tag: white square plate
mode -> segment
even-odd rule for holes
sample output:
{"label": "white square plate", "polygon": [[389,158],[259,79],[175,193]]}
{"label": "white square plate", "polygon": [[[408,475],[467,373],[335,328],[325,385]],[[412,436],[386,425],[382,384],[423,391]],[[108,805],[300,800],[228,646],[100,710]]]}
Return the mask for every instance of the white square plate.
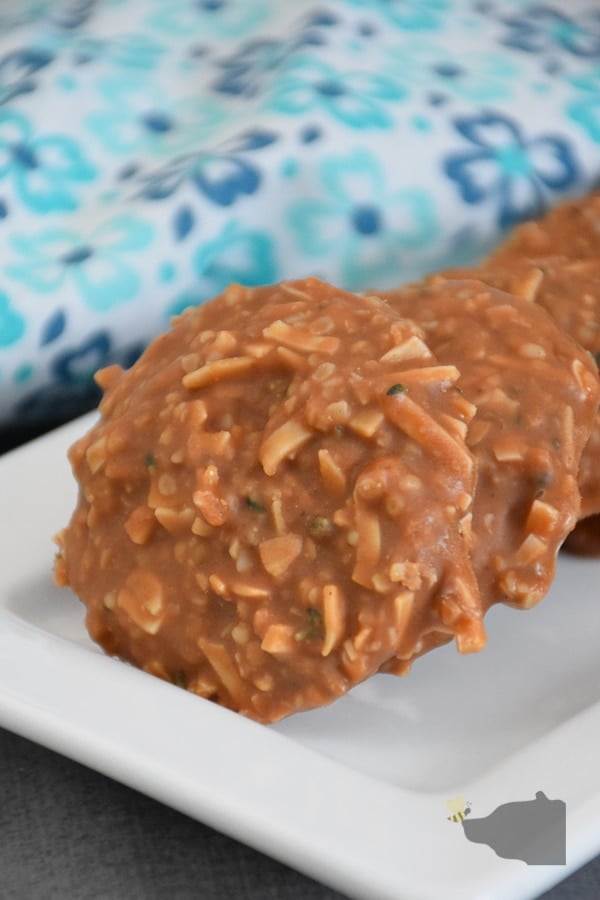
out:
{"label": "white square plate", "polygon": [[[87,638],[80,602],[52,584],[53,534],[67,522],[75,502],[75,488],[66,458],[67,447],[91,424],[89,418],[71,424],[0,459],[1,538],[0,601],[0,723],[240,839],[353,897],[374,900],[505,900],[534,897],[600,852],[600,562],[563,558],[551,594],[530,613],[495,608],[488,617],[489,646],[482,654],[462,659],[450,645],[419,660],[408,678],[375,677],[329,708],[298,715],[271,727],[261,726],[103,655]],[[537,791],[566,803],[567,865],[537,866],[498,857],[488,845],[469,843],[460,825],[449,822],[446,801],[460,794],[471,802],[473,817],[484,817],[505,802],[533,799]]]}

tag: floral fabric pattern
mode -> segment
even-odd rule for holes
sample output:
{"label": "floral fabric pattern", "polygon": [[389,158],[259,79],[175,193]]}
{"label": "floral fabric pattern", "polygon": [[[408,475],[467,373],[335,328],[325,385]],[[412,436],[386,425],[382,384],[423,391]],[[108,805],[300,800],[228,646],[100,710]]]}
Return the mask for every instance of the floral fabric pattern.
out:
{"label": "floral fabric pattern", "polygon": [[343,283],[353,284],[357,290],[365,289],[375,282],[394,278],[400,258],[411,251],[428,245],[436,239],[438,225],[434,206],[427,191],[406,188],[390,194],[385,173],[374,156],[358,150],[346,157],[326,157],[321,166],[318,190],[315,197],[300,199],[289,207],[290,226],[301,248],[308,257],[318,260],[333,255],[339,260]]}
{"label": "floral fabric pattern", "polygon": [[527,138],[518,124],[506,116],[490,113],[483,113],[477,116],[455,119],[455,128],[471,145],[470,149],[447,157],[444,166],[447,175],[457,183],[465,203],[476,204],[497,198],[498,207],[497,220],[502,228],[541,214],[546,206],[545,200],[547,192],[568,189],[576,180],[577,166],[569,144],[564,138],[546,135]]}
{"label": "floral fabric pattern", "polygon": [[477,261],[516,223],[600,182],[600,13],[594,0],[419,0],[153,0],[30,0],[0,12],[0,426],[25,420],[51,423],[81,412],[99,399],[92,372],[112,361],[128,366],[175,314],[218,293],[232,281],[253,285],[313,274],[352,290],[378,289],[416,278],[436,268]]}
{"label": "floral fabric pattern", "polygon": [[35,134],[32,124],[20,113],[6,107],[0,110],[0,183],[5,179],[11,181],[15,198],[37,213],[46,213],[56,211],[75,210],[79,205],[75,183],[92,181],[96,172],[76,143],[69,138],[55,134]]}
{"label": "floral fabric pattern", "polygon": [[580,18],[570,16],[556,8],[540,4],[533,6],[523,14],[510,16],[504,20],[509,30],[503,42],[508,46],[530,53],[539,53],[553,47],[576,56],[596,58],[600,55],[600,11],[589,8]]}
{"label": "floral fabric pattern", "polygon": [[365,8],[373,7],[384,17],[386,21],[403,30],[410,31],[418,31],[438,28],[440,24],[439,13],[448,9],[448,0],[390,0],[350,0],[354,5]]}
{"label": "floral fabric pattern", "polygon": [[8,276],[16,279],[33,291],[44,294],[59,291],[67,279],[72,279],[81,298],[91,311],[103,311],[135,298],[141,285],[137,268],[125,261],[128,254],[145,249],[151,243],[152,229],[146,222],[122,215],[96,228],[85,240],[79,233],[65,229],[47,229],[34,236],[14,235],[12,245],[22,258],[22,262],[6,264],[5,271]]}
{"label": "floral fabric pattern", "polygon": [[315,59],[299,59],[292,68],[288,68],[276,86],[269,105],[275,111],[296,116],[320,110],[352,128],[365,129],[372,127],[385,128],[392,126],[393,119],[385,107],[386,102],[401,101],[405,95],[405,90],[383,74],[377,74],[336,70]]}
{"label": "floral fabric pattern", "polygon": [[591,140],[597,144],[600,143],[600,63],[586,74],[572,79],[572,85],[577,92],[567,107],[567,114],[575,123],[581,127]]}

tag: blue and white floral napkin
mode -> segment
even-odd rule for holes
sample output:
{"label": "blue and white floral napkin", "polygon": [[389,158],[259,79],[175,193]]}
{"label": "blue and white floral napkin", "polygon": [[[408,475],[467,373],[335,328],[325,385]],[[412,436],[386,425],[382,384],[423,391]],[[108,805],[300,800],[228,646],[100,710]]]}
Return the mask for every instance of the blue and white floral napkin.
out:
{"label": "blue and white floral napkin", "polygon": [[532,2],[523,0],[184,0],[31,0],[0,7],[0,425],[64,418],[95,401],[91,372],[112,360],[129,364],[175,312],[215,295],[232,280],[254,284],[314,274],[351,289],[393,285],[446,265],[477,260],[516,222],[594,184],[600,174],[600,8],[595,0]]}

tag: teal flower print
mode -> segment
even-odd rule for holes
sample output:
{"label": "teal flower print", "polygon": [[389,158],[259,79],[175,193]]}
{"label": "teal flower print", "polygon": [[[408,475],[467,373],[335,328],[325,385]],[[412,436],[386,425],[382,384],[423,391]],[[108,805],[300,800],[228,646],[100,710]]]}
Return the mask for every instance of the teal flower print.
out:
{"label": "teal flower print", "polygon": [[148,72],[156,69],[164,54],[166,47],[144,34],[126,33],[107,36],[96,33],[92,27],[86,33],[78,29],[73,31],[67,30],[47,29],[38,39],[45,50],[63,57],[68,56],[75,66],[87,65],[98,63],[108,63],[116,69],[133,70],[137,72]]}
{"label": "teal flower print", "polygon": [[195,146],[200,139],[205,139],[224,120],[225,114],[222,107],[208,96],[201,99],[183,97],[177,100],[162,93],[154,80],[124,76],[105,79],[99,86],[99,91],[104,101],[104,107],[90,113],[86,120],[87,127],[108,152],[116,155],[147,154],[159,157],[181,153]]}
{"label": "teal flower print", "polygon": [[289,224],[301,250],[311,260],[338,259],[342,286],[356,290],[393,283],[402,277],[406,252],[425,249],[440,230],[430,194],[418,188],[390,189],[389,180],[375,157],[366,151],[356,150],[346,157],[328,156],[322,162],[320,172],[321,189],[315,197],[298,200],[288,210]]}
{"label": "teal flower print", "polygon": [[322,110],[350,127],[359,129],[391,127],[393,121],[385,104],[403,100],[407,92],[388,76],[364,72],[341,72],[318,60],[305,57],[297,60],[282,73],[276,81],[267,104],[269,108],[278,112],[293,115]]}
{"label": "teal flower print", "polygon": [[12,109],[0,109],[0,179],[11,180],[15,192],[23,203],[35,212],[44,213],[75,210],[80,205],[73,184],[93,181],[96,175],[96,169],[87,159],[74,141],[61,135],[47,134],[36,135],[26,117]]}
{"label": "teal flower print", "polygon": [[369,12],[377,11],[388,22],[400,29],[408,31],[439,30],[443,21],[440,14],[449,8],[448,0],[346,0],[350,5],[367,8]]}
{"label": "teal flower print", "polygon": [[196,278],[195,285],[178,296],[168,311],[169,315],[178,314],[188,306],[197,305],[222,292],[230,283],[235,282],[250,286],[272,283],[280,279],[272,238],[265,232],[258,230],[247,230],[230,220],[215,239],[205,242],[198,247],[193,261]]}
{"label": "teal flower print", "polygon": [[61,290],[71,281],[87,307],[96,311],[103,311],[132,300],[138,295],[141,284],[141,272],[135,268],[131,255],[148,248],[153,236],[153,228],[147,223],[126,214],[121,214],[103,224],[85,238],[77,231],[61,228],[48,228],[34,235],[14,235],[10,243],[23,260],[5,265],[4,270],[6,275],[19,281],[38,293],[46,294]]}
{"label": "teal flower print", "polygon": [[189,0],[155,0],[156,11],[150,13],[146,23],[158,31],[161,35],[176,38],[187,37],[191,34],[200,34],[217,38],[228,38],[243,37],[263,22],[269,10],[269,4],[263,0]]}
{"label": "teal flower print", "polygon": [[600,66],[595,66],[583,75],[571,78],[570,82],[580,93],[567,105],[567,115],[586,132],[590,139],[596,143],[600,143]]}
{"label": "teal flower print", "polygon": [[390,48],[387,54],[387,71],[395,76],[410,89],[420,88],[433,104],[442,103],[451,96],[478,103],[510,98],[514,94],[522,68],[506,54],[480,50],[476,46],[455,48],[449,45],[443,46],[435,40],[405,38],[402,43]]}
{"label": "teal flower print", "polygon": [[0,291],[0,348],[11,346],[19,341],[25,332],[26,328],[25,320],[18,310],[13,307],[8,296],[2,291]]}

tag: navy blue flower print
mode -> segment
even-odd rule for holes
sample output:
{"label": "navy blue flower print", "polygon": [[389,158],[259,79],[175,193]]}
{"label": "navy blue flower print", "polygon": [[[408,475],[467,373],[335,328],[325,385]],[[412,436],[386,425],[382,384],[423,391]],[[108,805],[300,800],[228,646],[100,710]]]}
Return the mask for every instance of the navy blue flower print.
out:
{"label": "navy blue flower print", "polygon": [[546,206],[549,192],[566,190],[577,182],[578,169],[573,150],[566,138],[547,134],[536,135],[531,138],[526,135],[516,121],[494,112],[484,112],[472,117],[459,117],[453,122],[457,131],[471,146],[464,151],[448,155],[443,162],[443,168],[448,177],[455,181],[464,201],[470,205],[496,200],[498,224],[503,228],[540,214]]}
{"label": "navy blue flower print", "polygon": [[52,24],[65,30],[72,30],[78,28],[90,20],[97,5],[97,0],[72,0],[68,3],[59,4],[55,7],[53,3],[50,6],[52,10],[50,17]]}
{"label": "navy blue flower print", "polygon": [[32,92],[37,87],[35,75],[53,60],[53,56],[49,51],[32,47],[25,47],[8,53],[0,58],[0,104],[4,104],[23,94]]}
{"label": "navy blue flower print", "polygon": [[75,349],[64,352],[58,355],[53,362],[52,369],[55,376],[61,382],[73,385],[87,381],[105,362],[108,358],[111,346],[110,334],[104,330],[94,334]]}
{"label": "navy blue flower print", "polygon": [[99,398],[90,373],[117,360],[126,341],[146,341],[183,305],[205,301],[233,280],[252,285],[311,273],[348,289],[376,289],[421,277],[425,272],[483,257],[505,229],[597,181],[600,162],[600,0],[241,0],[0,0],[0,419],[35,416],[47,421],[91,407]]}
{"label": "navy blue flower print", "polygon": [[144,345],[139,342],[133,343],[120,350],[114,348],[109,331],[100,330],[84,339],[77,347],[61,351],[50,363],[48,383],[26,394],[19,402],[15,410],[16,415],[24,424],[54,420],[65,421],[97,406],[102,394],[92,378],[98,369],[116,362],[126,368],[134,363],[144,349]]}
{"label": "navy blue flower print", "polygon": [[222,70],[212,84],[213,89],[220,93],[249,98],[254,97],[269,84],[275,74],[294,54],[306,48],[323,45],[327,41],[326,30],[336,24],[337,19],[326,11],[312,13],[303,23],[299,30],[288,39],[254,38],[245,41],[229,55],[216,61],[216,65]]}
{"label": "navy blue flower print", "polygon": [[519,14],[503,19],[509,30],[502,40],[505,45],[525,52],[540,54],[552,50],[559,49],[575,56],[588,58],[600,56],[600,10],[591,8],[586,12],[579,11],[577,17],[571,17],[558,8],[541,4],[533,6]]}
{"label": "navy blue flower print", "polygon": [[149,200],[161,200],[173,195],[184,182],[190,182],[200,194],[218,206],[227,207],[233,205],[240,196],[253,194],[258,190],[262,177],[258,167],[244,158],[243,154],[261,149],[277,141],[276,133],[258,129],[243,134],[213,151],[203,151],[176,156],[165,166],[149,174],[140,176],[141,189],[138,195]]}
{"label": "navy blue flower print", "polygon": [[216,61],[217,66],[222,70],[212,84],[214,90],[220,93],[249,98],[256,96],[273,75],[296,49],[310,43],[320,43],[319,39],[310,32],[291,41],[285,41],[270,39],[254,39],[247,41],[239,47],[229,56]]}
{"label": "navy blue flower print", "polygon": [[64,331],[67,323],[67,316],[63,310],[59,309],[50,316],[43,326],[40,339],[40,346],[44,346],[49,344],[58,339]]}
{"label": "navy blue flower print", "polygon": [[196,222],[196,218],[192,209],[188,206],[182,206],[176,210],[173,220],[173,233],[176,241],[181,242],[185,240],[194,229]]}

